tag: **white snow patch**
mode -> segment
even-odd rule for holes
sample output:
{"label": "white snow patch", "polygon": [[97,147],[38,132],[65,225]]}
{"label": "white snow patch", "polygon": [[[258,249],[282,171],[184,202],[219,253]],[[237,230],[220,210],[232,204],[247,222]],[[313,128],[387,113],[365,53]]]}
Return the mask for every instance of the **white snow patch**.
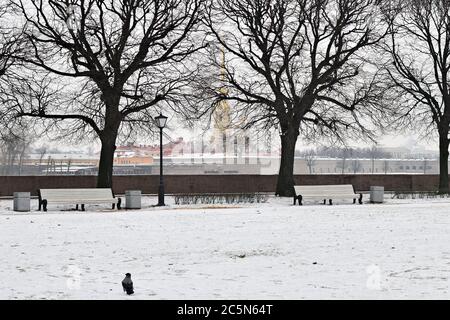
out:
{"label": "white snow patch", "polygon": [[[393,200],[386,196],[386,203],[379,205],[372,204],[356,205],[349,204],[292,206],[292,200],[272,198],[265,204],[221,205],[214,209],[205,205],[189,206],[175,206],[171,197],[167,197],[168,206],[164,208],[151,207],[158,201],[155,197],[144,197],[142,210],[113,211],[107,206],[87,206],[87,212],[70,211],[70,206],[50,206],[47,213],[37,212],[37,200],[32,200],[32,213],[12,212],[12,200],[0,200],[0,299],[357,299],[450,299],[450,269],[450,199],[413,199]],[[136,294],[128,296],[122,291],[121,282],[126,272],[131,272]]]}

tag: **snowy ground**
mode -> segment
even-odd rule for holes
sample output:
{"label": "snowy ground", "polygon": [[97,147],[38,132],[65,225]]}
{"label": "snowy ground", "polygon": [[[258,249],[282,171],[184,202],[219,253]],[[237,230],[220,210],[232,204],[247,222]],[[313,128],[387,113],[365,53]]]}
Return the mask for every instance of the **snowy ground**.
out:
{"label": "snowy ground", "polygon": [[[415,199],[393,200],[386,196],[386,204],[344,205],[325,206],[321,205],[291,206],[291,200],[270,198],[268,203],[247,205],[230,208],[182,207],[174,205],[172,199],[168,198],[169,206],[161,210],[150,206],[157,198],[144,198],[143,210],[113,211],[105,207],[89,207],[87,212],[68,211],[69,207],[50,206],[47,213],[36,212],[37,200],[32,200],[32,213],[12,212],[12,200],[0,200],[0,299],[354,299],[450,299],[450,199]],[[131,272],[135,286],[136,295],[126,296],[122,291],[120,283],[126,272]]]}

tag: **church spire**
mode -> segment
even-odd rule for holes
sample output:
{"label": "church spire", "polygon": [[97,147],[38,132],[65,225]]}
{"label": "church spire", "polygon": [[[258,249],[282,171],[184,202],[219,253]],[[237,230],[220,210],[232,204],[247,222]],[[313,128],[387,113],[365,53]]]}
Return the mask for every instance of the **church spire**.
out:
{"label": "church spire", "polygon": [[[230,108],[229,104],[227,100],[222,100],[217,104],[215,111],[215,128],[217,128],[222,134],[225,130],[230,128]],[[225,57],[225,50],[222,46],[221,51],[220,77],[221,85],[219,91],[222,95],[227,96],[228,94],[228,89],[226,86],[226,76],[227,70],[226,72]]]}
{"label": "church spire", "polygon": [[223,46],[221,49],[221,55],[220,74],[220,80],[222,84],[222,86],[219,90],[220,93],[224,95],[226,95],[228,94],[228,90],[226,86],[226,74],[227,74],[225,62],[225,49]]}

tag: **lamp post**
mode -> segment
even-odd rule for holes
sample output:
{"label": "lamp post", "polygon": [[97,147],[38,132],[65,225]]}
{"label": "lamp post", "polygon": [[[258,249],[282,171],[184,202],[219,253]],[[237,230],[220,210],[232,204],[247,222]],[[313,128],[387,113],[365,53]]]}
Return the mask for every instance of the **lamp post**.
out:
{"label": "lamp post", "polygon": [[164,191],[163,170],[163,143],[162,138],[163,130],[165,126],[167,121],[167,117],[162,115],[160,112],[160,115],[155,118],[156,123],[160,130],[160,181],[158,193],[158,202],[157,206],[165,206],[164,199]]}

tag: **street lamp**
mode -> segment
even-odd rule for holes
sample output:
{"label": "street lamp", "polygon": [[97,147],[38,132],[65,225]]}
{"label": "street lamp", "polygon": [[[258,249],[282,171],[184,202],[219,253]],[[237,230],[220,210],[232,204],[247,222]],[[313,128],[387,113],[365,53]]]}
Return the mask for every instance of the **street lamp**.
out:
{"label": "street lamp", "polygon": [[160,131],[160,181],[158,193],[158,202],[157,206],[165,206],[164,199],[164,192],[163,171],[163,143],[162,138],[163,130],[165,126],[167,121],[167,117],[162,115],[160,112],[160,115],[155,118],[156,124],[159,127]]}

